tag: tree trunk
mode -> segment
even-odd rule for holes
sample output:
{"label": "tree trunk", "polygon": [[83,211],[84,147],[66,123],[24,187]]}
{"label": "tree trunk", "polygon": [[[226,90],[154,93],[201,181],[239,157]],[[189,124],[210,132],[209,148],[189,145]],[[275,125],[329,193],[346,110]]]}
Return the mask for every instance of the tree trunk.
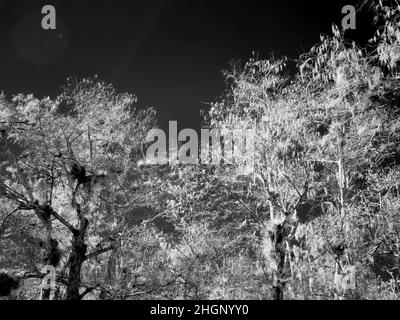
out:
{"label": "tree trunk", "polygon": [[285,248],[284,235],[284,228],[283,223],[275,226],[274,235],[275,243],[274,241],[275,247],[275,253],[277,269],[274,276],[274,280],[273,291],[272,295],[274,300],[283,300],[284,284],[283,277],[284,279],[284,271],[286,252]]}
{"label": "tree trunk", "polygon": [[84,224],[79,231],[73,234],[72,247],[72,252],[69,261],[69,274],[67,288],[67,300],[80,300],[80,294],[79,292],[82,266],[85,260],[87,250],[87,246],[85,243],[85,235],[88,222],[86,218]]}

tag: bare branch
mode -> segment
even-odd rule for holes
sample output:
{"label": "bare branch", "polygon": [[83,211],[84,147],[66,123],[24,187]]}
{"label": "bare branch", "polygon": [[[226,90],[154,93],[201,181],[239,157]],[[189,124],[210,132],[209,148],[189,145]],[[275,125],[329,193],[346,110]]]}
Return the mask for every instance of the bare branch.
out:
{"label": "bare branch", "polygon": [[119,205],[108,200],[101,196],[99,196],[99,198],[108,204],[109,204],[115,207],[120,209],[124,209],[132,205],[133,204],[142,197],[143,197],[143,195],[139,195],[128,203],[123,205]]}
{"label": "bare branch", "polygon": [[52,211],[52,215],[61,223],[69,229],[72,233],[76,233],[78,230],[69,223],[69,222],[56,212],[54,211]]}
{"label": "bare branch", "polygon": [[107,247],[96,251],[89,254],[85,256],[84,261],[91,259],[114,249],[114,245],[111,245]]}
{"label": "bare branch", "polygon": [[11,213],[7,214],[2,223],[0,229],[0,237],[5,229],[5,224],[8,219],[15,213],[19,210],[18,208],[14,210]]}

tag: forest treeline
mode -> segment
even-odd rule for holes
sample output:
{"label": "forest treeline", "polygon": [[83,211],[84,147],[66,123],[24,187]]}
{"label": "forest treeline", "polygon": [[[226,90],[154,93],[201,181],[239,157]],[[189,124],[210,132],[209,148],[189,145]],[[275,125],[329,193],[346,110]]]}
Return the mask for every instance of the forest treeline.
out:
{"label": "forest treeline", "polygon": [[[255,144],[254,164],[249,171],[232,162],[217,165],[136,165],[143,158],[146,134],[156,126],[155,109],[136,108],[136,96],[117,92],[112,86],[95,78],[78,82],[69,81],[57,99],[38,99],[31,95],[0,96],[0,296],[7,299],[375,299],[399,299],[400,209],[400,24],[400,7],[392,1],[369,2],[363,7],[374,12],[377,33],[365,47],[346,39],[344,31],[333,25],[332,35],[322,35],[319,43],[297,59],[297,74],[290,77],[286,67],[287,59],[250,59],[244,64],[237,63],[224,73],[228,88],[219,101],[213,104],[204,120],[208,127],[228,131],[238,127],[254,129],[245,137]],[[56,269],[55,288],[41,289],[44,266],[52,266]]]}

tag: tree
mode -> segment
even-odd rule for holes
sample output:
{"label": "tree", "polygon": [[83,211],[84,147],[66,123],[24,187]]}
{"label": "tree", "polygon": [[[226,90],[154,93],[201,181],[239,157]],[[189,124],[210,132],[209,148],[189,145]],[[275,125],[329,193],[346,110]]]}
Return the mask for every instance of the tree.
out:
{"label": "tree", "polygon": [[[135,108],[136,98],[129,94],[118,94],[111,85],[92,79],[86,79],[75,85],[69,83],[62,94],[53,101],[48,98],[39,100],[30,95],[18,95],[8,102],[3,96],[0,107],[1,118],[0,122],[6,157],[3,161],[6,170],[2,173],[0,183],[1,196],[14,209],[13,215],[29,218],[34,214],[45,238],[46,264],[54,264],[50,254],[58,237],[62,242],[70,238],[71,244],[62,244],[68,256],[62,269],[68,269],[68,276],[64,277],[63,270],[60,271],[60,281],[66,285],[66,299],[79,299],[83,297],[80,288],[84,285],[81,278],[82,266],[88,259],[92,259],[115,248],[118,235],[114,238],[109,234],[118,231],[113,224],[102,223],[107,216],[116,214],[107,205],[130,208],[136,200],[123,189],[136,166],[134,155],[139,153],[147,131],[154,125],[154,113],[152,109],[140,110]],[[110,230],[100,232],[100,227]],[[102,232],[108,236],[101,237]]]}
{"label": "tree", "polygon": [[[363,221],[363,228],[369,223],[376,224],[377,217],[369,217],[366,221],[365,212],[376,212],[376,200],[389,196],[385,191],[397,189],[397,185],[379,187],[384,193],[373,191],[378,180],[393,181],[392,177],[398,174],[398,115],[395,107],[397,83],[398,8],[394,6],[385,6],[381,3],[373,8],[377,17],[384,16],[384,25],[375,38],[377,52],[363,49],[346,40],[343,33],[334,25],[332,29],[334,36],[321,36],[321,42],[300,58],[297,75],[290,79],[282,73],[285,60],[259,60],[251,59],[242,67],[236,65],[225,75],[229,85],[227,93],[221,102],[214,104],[210,111],[211,124],[215,127],[228,131],[234,128],[253,128],[254,135],[247,134],[246,139],[251,139],[255,144],[254,169],[249,175],[254,198],[268,203],[269,219],[262,217],[258,223],[264,231],[263,250],[268,272],[273,275],[272,291],[274,299],[283,299],[285,286],[293,293],[297,267],[300,279],[309,278],[310,296],[317,287],[323,295],[342,294],[333,284],[333,273],[340,277],[345,267],[355,265],[366,278],[359,277],[359,283],[368,280],[371,267],[365,268],[365,262],[373,259],[371,255],[387,235],[371,236],[355,222]],[[398,220],[392,208],[387,212],[381,199],[378,212],[389,215],[391,223]],[[257,204],[251,202],[246,205],[249,211],[256,212]],[[318,282],[312,275],[317,270],[322,273]],[[232,183],[238,179],[237,175],[226,179]],[[398,202],[395,198],[390,198],[390,203],[392,207]],[[307,258],[301,262],[299,255],[300,250]],[[329,290],[322,289],[326,282],[330,282]],[[384,222],[386,233],[391,228]],[[390,237],[396,244],[397,238]],[[300,287],[306,287],[300,280]]]}

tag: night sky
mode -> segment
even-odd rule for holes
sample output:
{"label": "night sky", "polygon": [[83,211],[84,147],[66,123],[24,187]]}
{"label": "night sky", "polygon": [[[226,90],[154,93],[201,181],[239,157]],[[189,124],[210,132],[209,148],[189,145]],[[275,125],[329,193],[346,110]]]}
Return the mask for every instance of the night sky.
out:
{"label": "night sky", "polygon": [[[246,61],[255,52],[264,59],[272,53],[276,56],[284,55],[294,59],[318,42],[320,33],[330,33],[332,22],[340,25],[342,17],[341,7],[355,2],[334,0],[326,1],[210,0],[130,0],[97,1],[53,0],[42,1],[26,0],[0,0],[0,91],[4,91],[9,96],[19,93],[32,93],[39,98],[46,96],[55,97],[70,75],[79,79],[97,74],[100,79],[110,82],[120,91],[136,94],[142,105],[155,107],[159,113],[158,119],[161,126],[165,127],[169,120],[178,120],[179,128],[187,127],[198,129],[201,119],[199,110],[206,107],[205,103],[215,101],[226,88],[221,72],[228,67],[230,61],[239,59]],[[48,3],[56,7],[57,13],[57,30],[42,30],[41,25],[41,8]],[[365,40],[366,35],[371,36],[371,19],[367,16],[357,16],[357,31],[351,31],[349,36]]]}

